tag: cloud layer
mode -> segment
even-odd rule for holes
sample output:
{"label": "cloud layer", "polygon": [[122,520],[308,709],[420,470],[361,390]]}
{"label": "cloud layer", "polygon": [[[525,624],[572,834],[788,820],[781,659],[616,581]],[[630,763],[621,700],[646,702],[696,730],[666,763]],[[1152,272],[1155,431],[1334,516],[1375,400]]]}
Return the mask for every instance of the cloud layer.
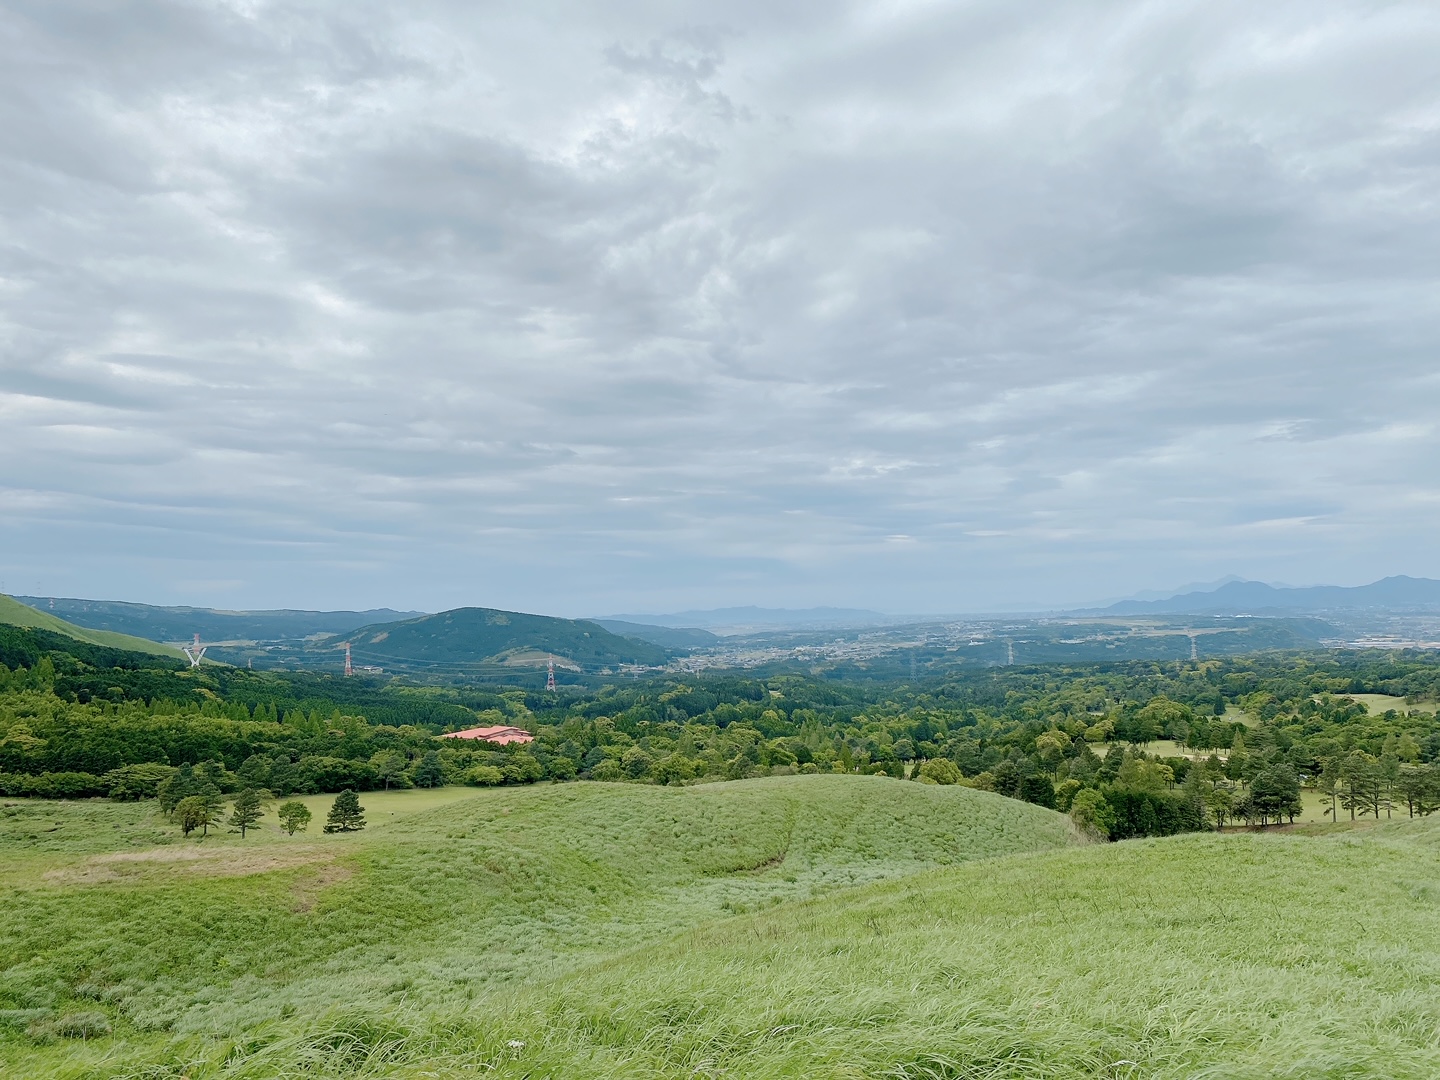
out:
{"label": "cloud layer", "polygon": [[1226,573],[1349,584],[1394,572],[1438,575],[1440,406],[1440,8],[1418,3],[971,3],[489,5],[136,1],[126,5],[12,2],[0,16],[0,571],[7,590],[233,606],[503,606],[570,614],[747,603],[838,603],[921,612],[1074,601]]}

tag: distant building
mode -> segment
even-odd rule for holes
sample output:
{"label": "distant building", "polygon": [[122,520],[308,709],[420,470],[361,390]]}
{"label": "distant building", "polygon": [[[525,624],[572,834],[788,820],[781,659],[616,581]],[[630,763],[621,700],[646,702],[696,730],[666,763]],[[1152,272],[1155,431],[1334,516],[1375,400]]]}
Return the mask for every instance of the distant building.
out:
{"label": "distant building", "polygon": [[504,745],[515,743],[520,744],[533,742],[534,736],[530,733],[514,726],[493,726],[472,728],[445,734],[439,737],[454,739],[479,740]]}

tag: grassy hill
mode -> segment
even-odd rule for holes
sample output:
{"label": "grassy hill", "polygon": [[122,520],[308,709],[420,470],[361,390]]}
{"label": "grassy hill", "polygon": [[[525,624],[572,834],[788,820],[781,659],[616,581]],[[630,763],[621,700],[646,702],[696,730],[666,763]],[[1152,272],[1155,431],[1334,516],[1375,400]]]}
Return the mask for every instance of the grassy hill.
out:
{"label": "grassy hill", "polygon": [[183,656],[178,649],[142,638],[108,631],[88,629],[68,622],[47,612],[30,607],[8,596],[0,594],[0,624],[39,629],[63,635],[76,640],[101,647],[173,658]]}
{"label": "grassy hill", "polygon": [[[676,791],[587,787],[484,793],[352,837],[240,844],[236,839],[87,857],[83,852],[160,839],[154,822],[102,820],[133,808],[68,808],[60,829],[45,834],[29,816],[0,817],[0,845],[30,845],[4,863],[3,984],[12,1036],[0,1043],[0,1073],[31,1076],[345,1077],[893,1077],[905,1080],[1057,1080],[1076,1077],[1376,1078],[1420,1080],[1439,1075],[1440,822],[1402,822],[1320,835],[1203,834],[1073,849],[1043,817],[1007,834],[954,833],[957,823],[993,820],[997,807],[960,791],[824,776]],[[43,1045],[45,1026],[81,1010],[115,1025],[113,1035]],[[926,870],[943,850],[956,865]]]}
{"label": "grassy hill", "polygon": [[[232,1037],[267,1042],[274,1032],[329,1010],[385,1015],[397,1008],[450,1017],[555,976],[696,926],[972,859],[1060,847],[1073,841],[1062,816],[984,793],[858,776],[796,776],[683,788],[593,784],[364,795],[372,827],[359,835],[323,836],[320,813],[309,834],[287,837],[273,829],[186,842],[146,804],[10,802],[0,813],[0,1075],[84,1075],[84,1063],[108,1055],[105,1075],[194,1055],[224,1057]],[[85,1010],[103,1012],[116,1034],[98,1043],[38,1046],[21,1032]],[[197,1066],[191,1077],[219,1075]]]}
{"label": "grassy hill", "polygon": [[[355,662],[397,670],[462,674],[497,669],[517,670],[544,666],[553,654],[558,666],[593,672],[626,664],[662,665],[670,658],[661,646],[611,633],[594,622],[564,619],[483,608],[462,608],[412,619],[363,627],[348,634]],[[336,637],[328,646],[331,650],[342,639]]]}

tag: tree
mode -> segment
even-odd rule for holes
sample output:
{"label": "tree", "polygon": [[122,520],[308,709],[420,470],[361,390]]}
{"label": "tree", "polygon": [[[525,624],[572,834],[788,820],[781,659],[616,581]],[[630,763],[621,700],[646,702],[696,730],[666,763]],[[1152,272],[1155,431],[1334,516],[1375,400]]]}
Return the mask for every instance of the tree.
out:
{"label": "tree", "polygon": [[106,773],[101,779],[109,785],[109,797],[118,801],[125,801],[156,797],[160,787],[176,773],[175,769],[167,765],[156,763],[140,763],[120,767]]}
{"label": "tree", "polygon": [[1362,816],[1373,811],[1378,816],[1380,779],[1378,767],[1372,758],[1360,751],[1353,751],[1340,764],[1341,806],[1350,811],[1351,820],[1355,821],[1357,810]]}
{"label": "tree", "polygon": [[1261,770],[1252,781],[1248,795],[1253,813],[1261,819],[1262,828],[1272,820],[1279,824],[1283,816],[1288,815],[1292,824],[1295,816],[1302,808],[1299,778],[1288,765],[1276,765]]}
{"label": "tree", "polygon": [[327,823],[323,828],[324,833],[330,833],[362,830],[365,826],[365,821],[363,816],[364,808],[360,805],[357,794],[352,790],[347,789],[337,795],[327,816]]}
{"label": "tree", "polygon": [[282,804],[278,809],[277,815],[281,825],[289,835],[293,836],[295,832],[305,830],[312,816],[310,810],[304,803],[297,800],[291,800]]}
{"label": "tree", "polygon": [[429,751],[423,755],[414,767],[412,778],[416,786],[431,788],[444,785],[445,781],[443,766],[437,752]]}
{"label": "tree", "polygon": [[[371,755],[370,764],[376,771],[377,778],[383,782],[385,790],[389,790],[391,783],[404,782],[407,760],[403,754],[395,750],[383,750]],[[443,770],[440,776],[443,783]],[[438,766],[438,754],[435,760]]]}
{"label": "tree", "polygon": [[248,828],[257,827],[258,819],[263,816],[262,801],[262,793],[254,788],[245,788],[236,795],[233,803],[229,825],[239,828],[242,838],[246,836]]}
{"label": "tree", "polygon": [[1226,821],[1234,811],[1234,800],[1230,790],[1214,787],[1209,791],[1205,793],[1204,800],[1206,808],[1216,821],[1217,829],[1223,829]]}
{"label": "tree", "polygon": [[1114,824],[1114,813],[1108,802],[1100,792],[1091,787],[1077,791],[1071,803],[1070,816],[1078,828],[1084,833],[1097,839],[1107,839]]}
{"label": "tree", "polygon": [[208,828],[219,823],[219,801],[207,795],[190,795],[180,800],[173,813],[182,830],[183,835],[188,836],[197,828],[202,829],[202,835],[208,835]]}
{"label": "tree", "polygon": [[1396,782],[1396,792],[1405,800],[1410,817],[1427,816],[1435,811],[1440,803],[1440,765],[1402,766]]}

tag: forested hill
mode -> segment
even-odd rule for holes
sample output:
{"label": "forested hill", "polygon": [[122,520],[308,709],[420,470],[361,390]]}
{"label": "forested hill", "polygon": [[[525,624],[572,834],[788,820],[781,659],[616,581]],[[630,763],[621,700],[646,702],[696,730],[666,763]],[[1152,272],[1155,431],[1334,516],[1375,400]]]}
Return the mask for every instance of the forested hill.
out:
{"label": "forested hill", "polygon": [[66,598],[46,599],[22,596],[23,601],[87,629],[122,633],[160,642],[189,641],[196,632],[207,642],[244,640],[255,641],[299,640],[319,634],[342,634],[359,627],[417,617],[422,612],[381,609],[362,611],[317,611],[286,609],[247,611],[229,611],[192,607],[165,607],[137,603]]}
{"label": "forested hill", "polygon": [[[497,668],[514,670],[544,666],[552,655],[558,666],[592,673],[618,669],[621,665],[661,666],[670,658],[666,650],[658,645],[612,633],[596,623],[490,609],[466,607],[399,622],[370,625],[349,633],[354,661],[394,671],[476,674]],[[343,640],[337,637],[328,643],[331,650]]]}
{"label": "forested hill", "polygon": [[38,629],[76,641],[103,648],[179,659],[181,654],[177,649],[148,640],[120,633],[89,629],[75,625],[46,611],[29,606],[9,596],[0,594],[0,625]]}

